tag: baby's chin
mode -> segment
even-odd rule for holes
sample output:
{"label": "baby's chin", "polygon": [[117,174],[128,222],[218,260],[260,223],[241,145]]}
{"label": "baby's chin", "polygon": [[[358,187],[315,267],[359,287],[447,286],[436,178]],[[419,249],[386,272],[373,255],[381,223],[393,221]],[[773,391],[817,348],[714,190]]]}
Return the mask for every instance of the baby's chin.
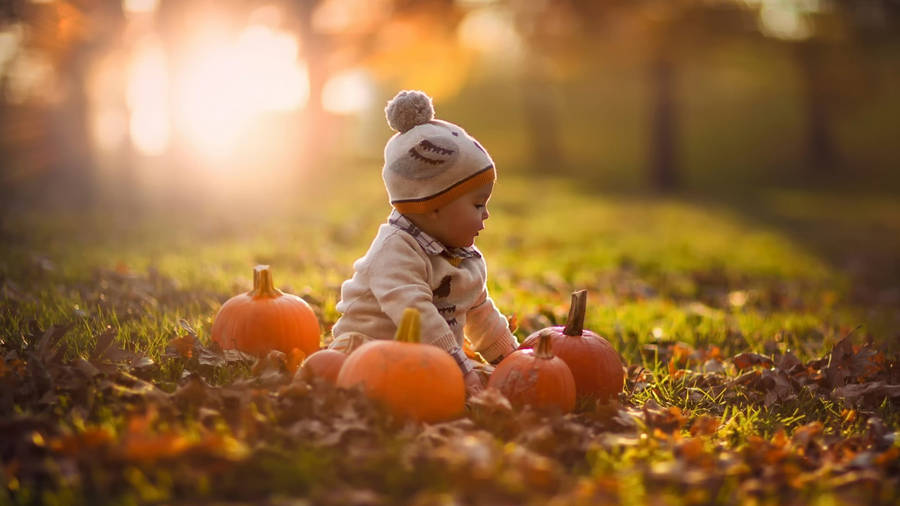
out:
{"label": "baby's chin", "polygon": [[449,246],[457,248],[465,248],[469,247],[474,246],[474,237],[473,239],[468,241],[469,242],[461,242],[449,245]]}
{"label": "baby's chin", "polygon": [[474,246],[475,240],[479,234],[475,233],[474,235],[466,240],[462,240],[457,242],[451,243],[444,243],[448,246],[458,248],[464,248]]}

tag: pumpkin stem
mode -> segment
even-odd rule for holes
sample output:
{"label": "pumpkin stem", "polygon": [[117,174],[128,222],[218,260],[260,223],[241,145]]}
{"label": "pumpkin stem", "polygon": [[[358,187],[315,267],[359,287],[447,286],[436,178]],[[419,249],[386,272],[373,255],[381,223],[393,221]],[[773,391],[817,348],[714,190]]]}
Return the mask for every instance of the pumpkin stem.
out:
{"label": "pumpkin stem", "polygon": [[540,332],[538,342],[536,347],[534,350],[534,357],[542,359],[550,359],[554,357],[552,350],[552,331],[545,329]]}
{"label": "pumpkin stem", "polygon": [[258,265],[254,268],[253,277],[254,285],[252,291],[248,294],[253,297],[277,297],[283,295],[282,292],[274,287],[272,276],[269,265]]}
{"label": "pumpkin stem", "polygon": [[565,335],[579,337],[582,335],[583,331],[586,308],[587,290],[581,290],[572,293],[569,314],[568,312],[567,322],[563,332]]}
{"label": "pumpkin stem", "polygon": [[420,343],[420,316],[419,311],[414,308],[406,308],[404,311],[400,325],[399,324],[394,340],[403,342],[416,343]]}

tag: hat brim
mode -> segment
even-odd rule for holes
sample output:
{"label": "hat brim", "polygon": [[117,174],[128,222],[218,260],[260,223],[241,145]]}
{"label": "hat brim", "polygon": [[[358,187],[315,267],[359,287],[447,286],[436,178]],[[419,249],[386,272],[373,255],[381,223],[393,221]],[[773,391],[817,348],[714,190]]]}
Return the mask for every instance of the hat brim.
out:
{"label": "hat brim", "polygon": [[391,201],[392,206],[399,212],[407,214],[420,214],[432,211],[450,203],[466,193],[486,184],[493,182],[496,178],[496,173],[493,163],[483,169],[439,192],[429,196],[413,199]]}

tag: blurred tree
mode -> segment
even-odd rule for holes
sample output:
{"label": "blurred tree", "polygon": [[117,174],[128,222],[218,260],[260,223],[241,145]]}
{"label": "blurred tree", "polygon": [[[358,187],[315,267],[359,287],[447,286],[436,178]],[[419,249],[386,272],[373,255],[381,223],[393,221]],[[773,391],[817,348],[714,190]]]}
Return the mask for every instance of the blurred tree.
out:
{"label": "blurred tree", "polygon": [[723,0],[570,0],[579,19],[592,21],[582,25],[587,29],[584,34],[602,43],[612,37],[626,40],[634,59],[645,65],[648,88],[647,104],[650,114],[646,156],[647,184],[656,191],[666,192],[674,190],[681,186],[684,178],[679,153],[681,122],[680,91],[678,87],[680,68],[685,58],[703,48],[718,44],[747,31],[748,11],[740,5]]}
{"label": "blurred tree", "polygon": [[679,90],[681,68],[689,59],[710,48],[741,41],[762,42],[760,37],[784,45],[795,60],[804,109],[806,177],[830,173],[843,162],[833,128],[836,115],[868,99],[876,84],[866,66],[878,61],[870,53],[898,33],[895,28],[900,2],[889,0],[668,0],[542,0],[533,2],[506,0],[516,14],[517,27],[528,45],[529,58],[523,74],[527,82],[524,105],[530,122],[536,162],[541,166],[563,157],[559,143],[557,104],[545,83],[554,82],[554,73],[572,53],[590,60],[590,43],[616,46],[631,53],[633,59],[646,67],[648,126],[646,161],[647,184],[658,191],[670,191],[684,184],[684,176],[680,153],[684,90]]}
{"label": "blurred tree", "polygon": [[571,2],[548,0],[509,0],[508,4],[512,12],[515,27],[523,42],[526,57],[521,69],[522,105],[533,158],[533,168],[544,171],[548,166],[564,172],[567,164],[565,152],[561,145],[559,100],[556,89],[566,80],[573,58],[582,57],[578,49],[581,27],[576,18],[577,14]]}
{"label": "blurred tree", "polygon": [[900,14],[900,3],[892,0],[824,0],[820,1],[800,0],[757,0],[758,27],[762,35],[783,44],[790,49],[794,59],[804,97],[805,117],[805,175],[813,178],[836,173],[840,167],[848,163],[841,153],[834,130],[836,118],[842,111],[871,98],[878,85],[874,72],[865,68],[875,60],[868,55],[892,39],[896,42],[897,32],[896,27]]}
{"label": "blurred tree", "polygon": [[[4,5],[2,12],[7,22],[20,23],[26,27],[25,34],[14,58],[21,64],[3,76],[4,83],[9,79],[24,80],[27,87],[12,97],[8,87],[4,84],[2,101],[9,112],[11,100],[15,101],[16,111],[8,116],[4,114],[4,130],[19,130],[17,140],[22,145],[6,147],[27,154],[17,162],[26,166],[12,169],[29,172],[28,179],[37,181],[47,199],[66,205],[85,206],[93,202],[95,187],[87,114],[88,108],[87,73],[96,53],[116,39],[123,24],[121,0],[78,0],[47,3],[13,2]],[[52,78],[27,83],[28,74],[35,72],[36,62],[49,63]],[[47,114],[47,120],[38,117]]]}

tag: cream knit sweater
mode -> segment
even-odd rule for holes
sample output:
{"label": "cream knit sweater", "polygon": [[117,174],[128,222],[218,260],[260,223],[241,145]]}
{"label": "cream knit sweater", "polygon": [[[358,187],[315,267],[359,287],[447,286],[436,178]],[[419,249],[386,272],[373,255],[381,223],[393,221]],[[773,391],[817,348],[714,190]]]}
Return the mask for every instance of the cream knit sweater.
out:
{"label": "cream knit sweater", "polygon": [[332,333],[336,337],[348,332],[358,332],[377,339],[392,339],[405,309],[409,307],[417,308],[421,317],[422,341],[444,349],[459,361],[464,335],[468,337],[474,350],[490,361],[514,351],[518,343],[509,330],[507,320],[497,309],[488,295],[486,285],[486,264],[476,247],[448,249],[419,229],[397,211],[393,211],[388,223],[381,225],[367,253],[353,264],[355,274],[341,285],[341,299],[336,308],[342,315],[334,325]]}

